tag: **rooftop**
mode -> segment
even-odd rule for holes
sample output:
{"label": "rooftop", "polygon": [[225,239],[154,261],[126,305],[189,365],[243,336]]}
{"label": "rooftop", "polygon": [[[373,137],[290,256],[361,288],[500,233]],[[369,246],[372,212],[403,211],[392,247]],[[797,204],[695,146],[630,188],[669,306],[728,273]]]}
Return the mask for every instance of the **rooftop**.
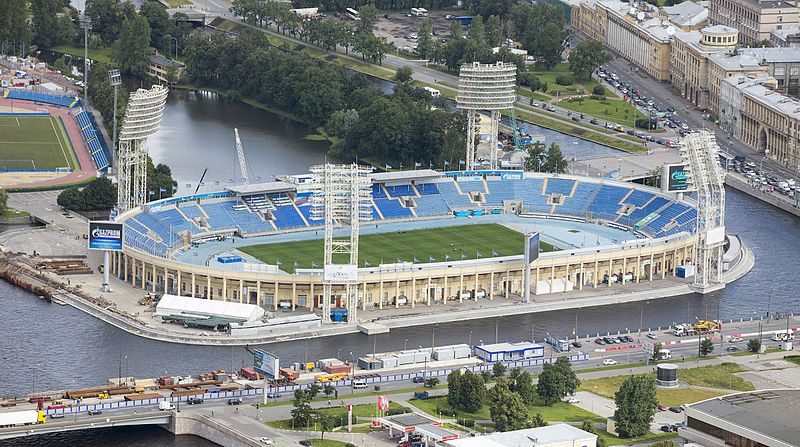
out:
{"label": "rooftop", "polygon": [[669,21],[679,26],[695,26],[707,20],[708,16],[708,10],[702,6],[692,1],[688,0],[676,5],[664,7],[662,9],[669,17]]}
{"label": "rooftop", "polygon": [[181,62],[170,59],[162,55],[159,54],[149,55],[150,62],[161,66],[168,67],[174,66],[175,67],[184,67],[185,65]]}
{"label": "rooftop", "polygon": [[432,169],[420,169],[418,170],[408,170],[392,172],[393,171],[376,173],[370,174],[374,183],[380,183],[392,181],[401,181],[421,179],[428,179],[441,177],[443,174]]}
{"label": "rooftop", "polygon": [[572,445],[581,445],[577,442],[598,438],[597,436],[567,424],[559,424],[549,426],[490,434],[482,436],[447,441],[446,445],[453,447],[531,447],[551,444]]}
{"label": "rooftop", "polygon": [[772,109],[780,112],[793,119],[800,120],[800,102],[796,99],[783,95],[771,89],[767,84],[770,80],[774,81],[774,78],[769,77],[755,78],[746,78],[743,82],[739,82],[743,78],[738,77],[724,80],[730,83],[748,97],[763,104]]}
{"label": "rooftop", "polygon": [[709,56],[709,60],[719,66],[726,70],[749,69],[758,68],[761,64],[761,60],[756,58],[751,55],[740,54],[739,52],[734,52],[726,51],[724,52],[720,52]]}
{"label": "rooftop", "polygon": [[[703,33],[709,28],[704,28],[703,32],[697,31],[690,31],[686,32],[681,30],[676,30],[674,36],[675,39],[685,42],[688,45],[694,48],[699,52],[706,53],[719,53],[734,47],[732,46],[716,46],[704,45],[702,42]],[[734,29],[732,33],[724,33],[727,34],[731,34],[737,32]],[[723,34],[721,32],[711,34]],[[722,27],[723,28],[730,30],[730,28]]]}
{"label": "rooftop", "polygon": [[667,31],[671,26],[657,17],[659,13],[657,7],[644,2],[638,3],[633,6],[629,3],[624,2],[617,0],[600,0],[597,3],[619,17],[640,27],[646,33],[656,40],[666,43],[670,41],[671,36]]}
{"label": "rooftop", "polygon": [[800,26],[796,25],[778,30],[772,30],[772,34],[782,40],[786,40],[790,36],[800,34]]}
{"label": "rooftop", "polygon": [[731,424],[790,445],[796,445],[800,436],[800,429],[797,424],[797,416],[800,412],[800,390],[792,389],[777,389],[735,394],[703,401],[689,406],[687,410],[687,417],[692,417],[694,411],[722,420],[727,424]]}
{"label": "rooftop", "polygon": [[528,342],[521,342],[517,343],[501,343],[478,345],[475,349],[480,349],[487,352],[498,352],[519,351],[529,349],[534,349],[541,348],[544,346],[536,343]]}
{"label": "rooftop", "polygon": [[251,183],[252,184],[239,185],[226,187],[227,190],[240,195],[244,195],[266,193],[291,191],[295,189],[296,186],[290,183],[281,181],[272,181],[274,182]]}
{"label": "rooftop", "polygon": [[749,55],[760,61],[765,61],[768,63],[793,62],[800,62],[800,48],[788,47],[769,47],[765,48],[743,48],[740,50],[741,54]]}

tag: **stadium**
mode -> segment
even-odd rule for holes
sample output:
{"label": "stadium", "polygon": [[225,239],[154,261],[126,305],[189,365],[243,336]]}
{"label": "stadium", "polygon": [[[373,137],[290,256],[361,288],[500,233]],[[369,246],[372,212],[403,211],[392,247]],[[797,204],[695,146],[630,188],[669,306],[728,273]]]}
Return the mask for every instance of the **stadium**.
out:
{"label": "stadium", "polygon": [[[426,169],[371,174],[371,221],[361,224],[357,279],[358,310],[397,309],[472,301],[520,298],[523,287],[523,233],[540,233],[540,254],[531,267],[532,294],[546,294],[600,287],[617,287],[676,275],[678,267],[694,264],[697,254],[697,202],[682,195],[640,185],[597,178],[503,170],[440,172]],[[124,249],[113,254],[110,271],[121,279],[146,291],[253,304],[268,310],[320,312],[323,289],[323,222],[310,211],[311,175],[293,175],[265,183],[232,186],[217,192],[181,196],[150,202],[121,213],[114,220],[124,223]],[[332,307],[344,306],[344,288],[334,288]],[[347,235],[350,228],[340,225],[336,230]]]}
{"label": "stadium", "polygon": [[7,188],[21,188],[44,187],[77,182],[94,178],[97,172],[108,169],[110,162],[108,147],[92,114],[84,110],[79,99],[68,96],[60,96],[18,89],[5,89],[0,96],[0,185]]}

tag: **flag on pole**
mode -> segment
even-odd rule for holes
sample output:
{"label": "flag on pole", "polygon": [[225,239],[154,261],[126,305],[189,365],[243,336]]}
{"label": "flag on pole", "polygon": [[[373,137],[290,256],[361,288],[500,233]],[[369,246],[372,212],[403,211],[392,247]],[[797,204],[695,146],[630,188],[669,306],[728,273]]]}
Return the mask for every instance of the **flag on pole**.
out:
{"label": "flag on pole", "polygon": [[464,165],[466,163],[465,160],[459,159],[459,163],[460,165]]}
{"label": "flag on pole", "polygon": [[432,169],[433,168],[433,164],[432,161],[429,161],[429,169]]}
{"label": "flag on pole", "polygon": [[421,167],[422,165],[422,163],[420,162],[416,162],[414,163],[415,167]]}
{"label": "flag on pole", "polygon": [[461,258],[462,260],[465,259],[466,256],[464,252],[461,253]]}
{"label": "flag on pole", "polygon": [[491,251],[492,257],[497,257],[498,255],[499,254],[495,251],[493,250]]}
{"label": "flag on pole", "polygon": [[415,263],[419,263],[419,261],[415,256],[413,259],[414,264]]}
{"label": "flag on pole", "polygon": [[371,265],[366,259],[364,262],[365,267],[371,266]]}
{"label": "flag on pole", "polygon": [[480,252],[476,252],[476,257],[479,258],[482,256]]}
{"label": "flag on pole", "polygon": [[283,264],[280,260],[276,260],[276,265],[283,265]]}
{"label": "flag on pole", "polygon": [[391,168],[393,167],[387,164],[385,166],[386,171],[387,170],[393,169]]}
{"label": "flag on pole", "polygon": [[447,253],[445,256],[445,260],[449,260],[450,258],[450,257]]}
{"label": "flag on pole", "polygon": [[449,161],[445,160],[444,163],[445,166],[449,166],[450,165]]}
{"label": "flag on pole", "polygon": [[311,264],[312,268],[314,268],[318,267],[318,264],[316,262],[312,261]]}
{"label": "flag on pole", "polygon": [[161,192],[166,192],[167,190],[166,188],[160,187],[159,190]]}
{"label": "flag on pole", "polygon": [[153,195],[156,193],[152,190],[149,190],[149,195]]}
{"label": "flag on pole", "polygon": [[389,401],[387,397],[385,396],[378,396],[377,401],[378,410],[383,411],[387,411],[389,408]]}
{"label": "flag on pole", "polygon": [[431,262],[435,261],[435,258],[433,256],[429,256],[429,261]]}

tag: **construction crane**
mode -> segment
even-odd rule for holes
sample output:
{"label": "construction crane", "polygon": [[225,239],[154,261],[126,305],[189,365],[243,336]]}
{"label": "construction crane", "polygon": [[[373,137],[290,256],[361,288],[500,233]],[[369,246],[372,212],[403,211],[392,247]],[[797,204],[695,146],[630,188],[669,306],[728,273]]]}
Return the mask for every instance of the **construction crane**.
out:
{"label": "construction crane", "polygon": [[194,192],[194,194],[197,194],[200,188],[203,184],[203,181],[207,173],[208,169],[209,168],[205,168],[201,177]]}
{"label": "construction crane", "polygon": [[523,142],[521,136],[521,131],[517,121],[515,107],[512,107],[510,114],[511,125],[512,135],[512,139],[514,144],[515,150],[520,150],[522,146]]}
{"label": "construction crane", "polygon": [[242,184],[249,184],[249,178],[246,161],[244,154],[244,149],[239,135],[238,128],[234,128],[235,136],[236,147],[239,165]]}

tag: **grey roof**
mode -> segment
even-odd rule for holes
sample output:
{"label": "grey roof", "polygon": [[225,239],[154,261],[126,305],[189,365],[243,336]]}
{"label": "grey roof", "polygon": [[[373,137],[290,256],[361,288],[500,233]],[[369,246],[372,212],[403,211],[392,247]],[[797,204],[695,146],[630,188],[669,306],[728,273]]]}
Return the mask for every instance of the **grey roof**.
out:
{"label": "grey roof", "polygon": [[159,54],[151,55],[149,57],[150,62],[166,67],[174,66],[183,68],[184,64],[178,61],[172,60],[164,56]]}
{"label": "grey roof", "polygon": [[484,351],[494,353],[499,352],[518,351],[528,349],[542,348],[544,345],[529,342],[509,343],[502,343],[488,344],[480,345],[476,346],[476,349],[480,349]]}
{"label": "grey roof", "polygon": [[760,61],[765,61],[768,63],[793,62],[800,62],[800,48],[788,47],[769,47],[765,48],[744,48],[740,50],[741,54],[749,55]]}
{"label": "grey roof", "polygon": [[631,4],[617,0],[600,0],[596,3],[603,6],[614,14],[627,20],[632,20],[643,31],[658,41],[665,43],[669,42],[671,37],[667,31],[668,25],[664,25],[658,17],[658,8],[645,2],[635,4],[637,11],[645,12],[645,19],[639,21],[629,14],[631,8]]}
{"label": "grey roof", "polygon": [[596,439],[597,435],[592,434],[567,424],[559,424],[542,427],[497,433],[492,433],[487,435],[448,441],[445,444],[454,447],[526,447],[541,446],[551,444],[568,444],[579,445],[577,441],[585,441]]}
{"label": "grey roof", "polygon": [[796,25],[778,30],[773,30],[772,33],[774,35],[778,38],[782,40],[786,40],[790,36],[800,34],[800,26]]}
{"label": "grey roof", "polygon": [[714,54],[709,56],[709,60],[727,70],[731,70],[752,68],[756,68],[760,66],[761,60],[756,58],[751,55],[746,55],[737,53],[733,54],[727,51]]}
{"label": "grey roof", "polygon": [[698,25],[708,19],[708,10],[700,5],[688,0],[682,3],[672,6],[662,8],[663,10],[669,17],[670,22],[680,26],[687,26]]}
{"label": "grey roof", "polygon": [[371,175],[373,182],[379,183],[391,181],[398,181],[437,178],[442,176],[442,173],[431,169],[420,169],[418,170],[411,170],[395,171],[375,173]]}
{"label": "grey roof", "polygon": [[734,28],[723,25],[715,25],[711,26],[703,27],[702,31],[703,33],[712,34],[730,34],[735,33],[738,31]]}
{"label": "grey roof", "polygon": [[388,422],[391,422],[404,427],[413,427],[430,424],[436,420],[416,413],[409,413],[394,416],[390,416],[382,418],[380,418]]}
{"label": "grey roof", "polygon": [[800,412],[800,390],[792,389],[781,389],[779,390],[768,390],[735,394],[703,401],[689,406],[687,410],[687,417],[692,417],[695,411],[721,420],[726,423],[759,433],[764,436],[792,445],[800,445],[800,429],[797,423],[797,416]]}
{"label": "grey roof", "polygon": [[293,191],[297,186],[289,182],[277,181],[272,182],[256,183],[251,184],[231,186],[224,189],[242,195],[277,192]]}
{"label": "grey roof", "polygon": [[735,87],[742,91],[742,94],[765,105],[766,106],[796,120],[800,120],[800,102],[796,99],[781,94],[771,89],[763,84],[770,78],[764,78],[759,81],[749,82],[745,82],[741,84],[736,84]]}

